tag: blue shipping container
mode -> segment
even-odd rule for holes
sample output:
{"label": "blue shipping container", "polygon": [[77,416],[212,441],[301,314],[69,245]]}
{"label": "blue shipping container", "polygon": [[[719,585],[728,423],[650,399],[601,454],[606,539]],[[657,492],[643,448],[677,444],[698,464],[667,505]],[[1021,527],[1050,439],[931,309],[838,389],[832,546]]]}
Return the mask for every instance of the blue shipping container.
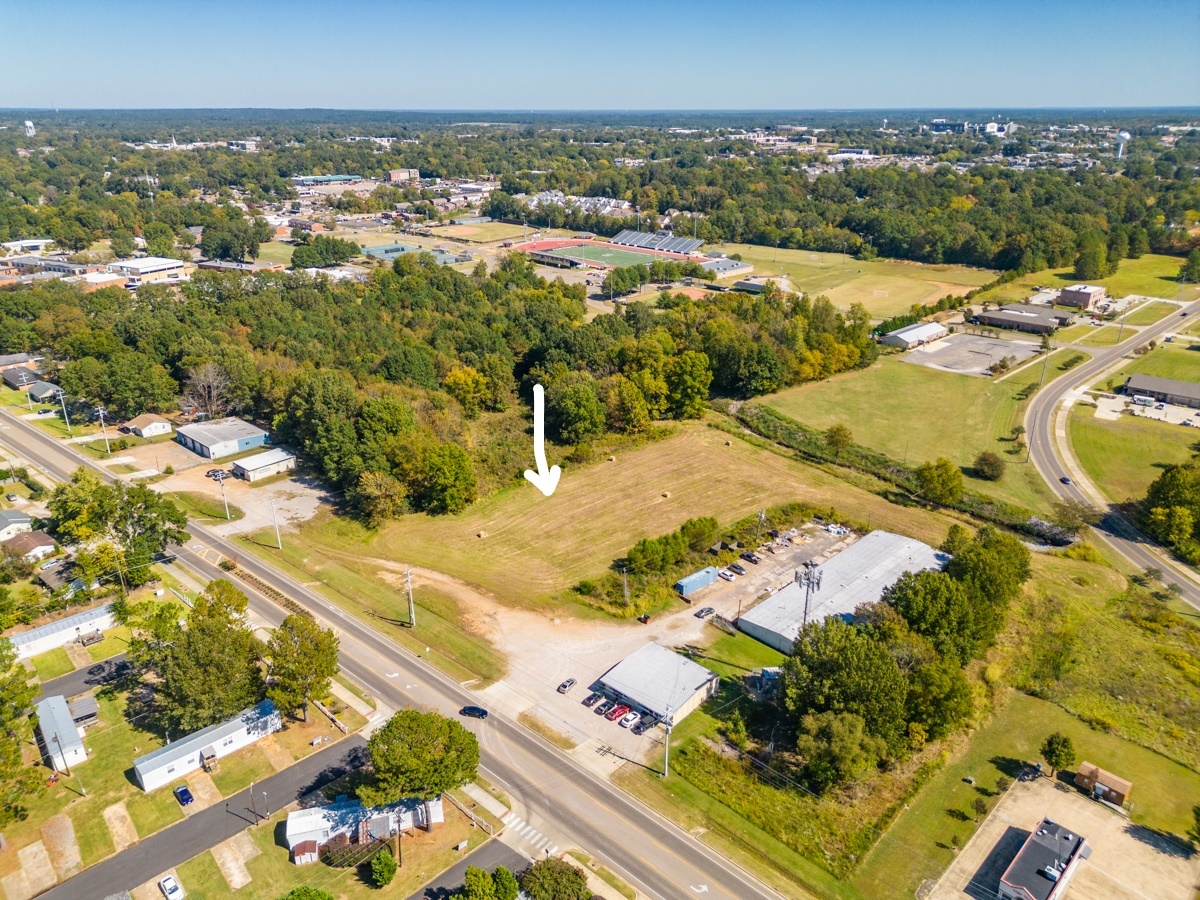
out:
{"label": "blue shipping container", "polygon": [[675,585],[675,589],[684,597],[718,580],[718,569],[710,566],[682,578]]}

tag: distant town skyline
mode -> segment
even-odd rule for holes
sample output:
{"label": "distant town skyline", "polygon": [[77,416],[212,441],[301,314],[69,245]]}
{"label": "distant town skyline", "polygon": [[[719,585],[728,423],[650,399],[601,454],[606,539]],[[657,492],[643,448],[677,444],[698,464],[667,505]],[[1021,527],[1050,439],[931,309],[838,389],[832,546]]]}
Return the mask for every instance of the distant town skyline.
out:
{"label": "distant town skyline", "polygon": [[144,0],[65,0],[48,9],[37,5],[10,4],[4,19],[10,38],[0,59],[3,105],[12,108],[217,108],[250,107],[424,110],[653,110],[1158,107],[1200,105],[1200,5],[1191,0],[1152,0],[1140,3],[1070,0],[968,3],[934,0],[904,3],[865,0],[852,6],[760,0],[734,5],[710,2],[555,4],[542,0],[505,5],[469,0],[433,4],[424,0],[346,0],[337,4],[258,2],[149,3]]}

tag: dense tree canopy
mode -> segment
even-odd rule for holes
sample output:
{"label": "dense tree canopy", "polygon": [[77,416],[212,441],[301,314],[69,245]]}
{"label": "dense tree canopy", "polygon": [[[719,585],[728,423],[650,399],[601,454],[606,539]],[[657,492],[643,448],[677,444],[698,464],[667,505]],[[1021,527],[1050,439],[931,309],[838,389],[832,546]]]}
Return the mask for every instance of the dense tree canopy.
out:
{"label": "dense tree canopy", "polygon": [[406,797],[427,798],[434,797],[474,779],[479,761],[479,747],[475,736],[456,721],[437,714],[411,709],[397,712],[386,725],[373,733],[368,742],[372,763],[372,777],[369,783],[359,788],[359,798],[371,806],[385,805]]}

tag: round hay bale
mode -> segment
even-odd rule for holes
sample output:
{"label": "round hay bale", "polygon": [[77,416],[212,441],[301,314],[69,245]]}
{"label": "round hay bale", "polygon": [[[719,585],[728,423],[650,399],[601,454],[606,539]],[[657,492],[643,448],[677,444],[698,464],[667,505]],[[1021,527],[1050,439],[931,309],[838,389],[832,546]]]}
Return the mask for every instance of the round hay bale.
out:
{"label": "round hay bale", "polygon": [[670,492],[662,492],[662,496],[663,498],[667,498],[671,497]]}
{"label": "round hay bale", "polygon": [[732,446],[732,442],[730,440],[726,440],[723,444],[727,447],[731,447]]}
{"label": "round hay bale", "polygon": [[477,537],[481,539],[485,538],[487,535],[486,531],[482,531],[478,532]]}
{"label": "round hay bale", "polygon": [[607,458],[609,462],[614,462],[617,460],[616,459],[615,455],[611,455]]}

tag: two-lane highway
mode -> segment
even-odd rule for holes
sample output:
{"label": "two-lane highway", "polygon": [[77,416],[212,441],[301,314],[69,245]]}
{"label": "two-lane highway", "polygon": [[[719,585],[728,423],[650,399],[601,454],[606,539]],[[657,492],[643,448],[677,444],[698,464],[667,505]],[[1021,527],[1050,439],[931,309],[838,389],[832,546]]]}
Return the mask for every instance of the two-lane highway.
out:
{"label": "two-lane highway", "polygon": [[[483,773],[523,805],[529,822],[572,839],[648,896],[667,898],[704,896],[732,900],[765,900],[779,895],[646,806],[580,766],[556,748],[505,717],[493,714],[487,721],[468,723],[480,738]],[[286,595],[339,633],[342,670],[394,710],[417,705],[452,715],[473,699],[471,693],[423,660],[414,656],[320,595],[207,528],[191,522],[188,529],[193,539],[176,553],[183,565],[207,579],[229,576],[196,552],[208,548],[237,561],[245,570]],[[3,411],[0,420],[0,443],[8,445],[57,480],[66,480],[79,465],[90,466],[110,478],[107,472],[30,424]],[[256,613],[272,625],[283,619],[283,610],[243,583]]]}

